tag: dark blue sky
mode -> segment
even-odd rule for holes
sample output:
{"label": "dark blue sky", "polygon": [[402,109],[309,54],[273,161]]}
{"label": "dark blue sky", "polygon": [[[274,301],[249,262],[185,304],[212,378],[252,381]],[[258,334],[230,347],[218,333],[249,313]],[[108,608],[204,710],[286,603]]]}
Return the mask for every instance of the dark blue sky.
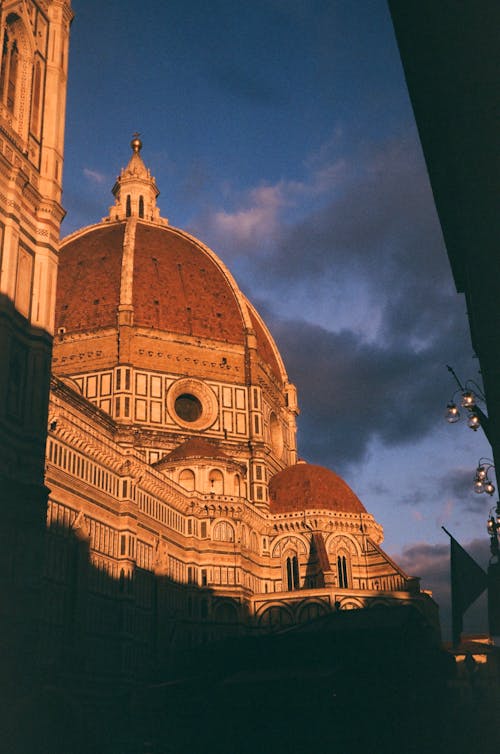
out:
{"label": "dark blue sky", "polygon": [[73,0],[75,18],[72,29],[67,117],[63,234],[106,216],[116,175],[129,159],[131,134],[139,130],[144,143],[142,157],[157,179],[162,213],[174,225],[190,230],[222,257],[271,327],[292,379],[297,385],[302,412],[299,422],[300,453],[309,461],[322,463],[342,474],[386,530],[386,549],[447,605],[447,539],[441,529],[442,523],[485,564],[489,545],[484,529],[490,501],[470,491],[476,461],[491,452],[480,432],[473,434],[463,424],[448,426],[443,420],[444,407],[455,388],[444,365],[451,362],[463,378],[479,378],[469,339],[464,300],[455,292],[426,174],[388,10],[383,0],[276,0],[194,2]]}

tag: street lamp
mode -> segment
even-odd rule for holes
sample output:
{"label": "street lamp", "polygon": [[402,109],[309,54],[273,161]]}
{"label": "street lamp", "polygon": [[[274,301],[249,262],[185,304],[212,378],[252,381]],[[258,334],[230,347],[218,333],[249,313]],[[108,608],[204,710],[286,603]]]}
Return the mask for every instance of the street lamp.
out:
{"label": "street lamp", "polygon": [[489,477],[490,470],[495,468],[491,459],[481,458],[476,469],[474,479],[474,491],[479,494],[484,493],[492,496],[495,491],[495,487]]}
{"label": "street lamp", "polygon": [[481,426],[486,430],[487,421],[487,417],[477,405],[477,401],[485,403],[485,397],[480,387],[474,381],[468,380],[463,386],[455,372],[451,366],[447,365],[447,369],[451,372],[458,386],[458,388],[453,395],[447,405],[445,417],[449,423],[455,423],[459,421],[461,416],[457,403],[456,397],[460,392],[460,397],[459,402],[461,407],[467,411],[468,419],[467,424],[474,432]]}
{"label": "street lamp", "polygon": [[487,531],[490,538],[490,550],[492,555],[498,559],[499,555],[499,544],[498,533],[500,530],[500,500],[495,507],[491,508],[487,524]]}

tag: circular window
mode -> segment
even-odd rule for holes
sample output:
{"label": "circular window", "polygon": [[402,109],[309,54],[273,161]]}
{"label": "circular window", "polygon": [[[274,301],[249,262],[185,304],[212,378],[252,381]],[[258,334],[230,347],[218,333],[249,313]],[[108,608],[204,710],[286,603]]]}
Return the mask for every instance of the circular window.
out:
{"label": "circular window", "polygon": [[198,420],[202,413],[202,405],[199,399],[195,396],[187,393],[183,393],[176,398],[175,403],[175,410],[178,417],[187,422],[194,422]]}
{"label": "circular window", "polygon": [[205,430],[214,424],[218,416],[218,404],[216,396],[212,389],[202,382],[191,378],[182,378],[173,383],[170,387],[167,394],[167,410],[169,415],[178,425],[195,430]]}

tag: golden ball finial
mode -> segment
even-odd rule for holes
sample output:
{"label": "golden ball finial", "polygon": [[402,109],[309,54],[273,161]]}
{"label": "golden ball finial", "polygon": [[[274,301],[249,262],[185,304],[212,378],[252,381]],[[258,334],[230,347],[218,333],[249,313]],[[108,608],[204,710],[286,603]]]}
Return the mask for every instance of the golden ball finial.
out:
{"label": "golden ball finial", "polygon": [[133,134],[133,138],[130,144],[131,147],[134,153],[139,153],[142,148],[142,142],[139,137],[139,132],[138,134],[137,132]]}

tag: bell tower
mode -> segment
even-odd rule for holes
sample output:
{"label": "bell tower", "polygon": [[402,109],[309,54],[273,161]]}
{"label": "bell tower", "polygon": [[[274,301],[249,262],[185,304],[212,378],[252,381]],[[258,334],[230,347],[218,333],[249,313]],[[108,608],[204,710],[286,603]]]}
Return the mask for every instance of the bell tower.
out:
{"label": "bell tower", "polygon": [[34,638],[38,615],[38,597],[47,496],[43,481],[48,399],[60,224],[64,214],[61,204],[61,190],[69,31],[72,15],[70,0],[4,0],[0,4],[0,392],[0,508],[1,524],[0,575],[0,660],[2,679],[15,676],[26,677],[24,670],[33,666]]}

